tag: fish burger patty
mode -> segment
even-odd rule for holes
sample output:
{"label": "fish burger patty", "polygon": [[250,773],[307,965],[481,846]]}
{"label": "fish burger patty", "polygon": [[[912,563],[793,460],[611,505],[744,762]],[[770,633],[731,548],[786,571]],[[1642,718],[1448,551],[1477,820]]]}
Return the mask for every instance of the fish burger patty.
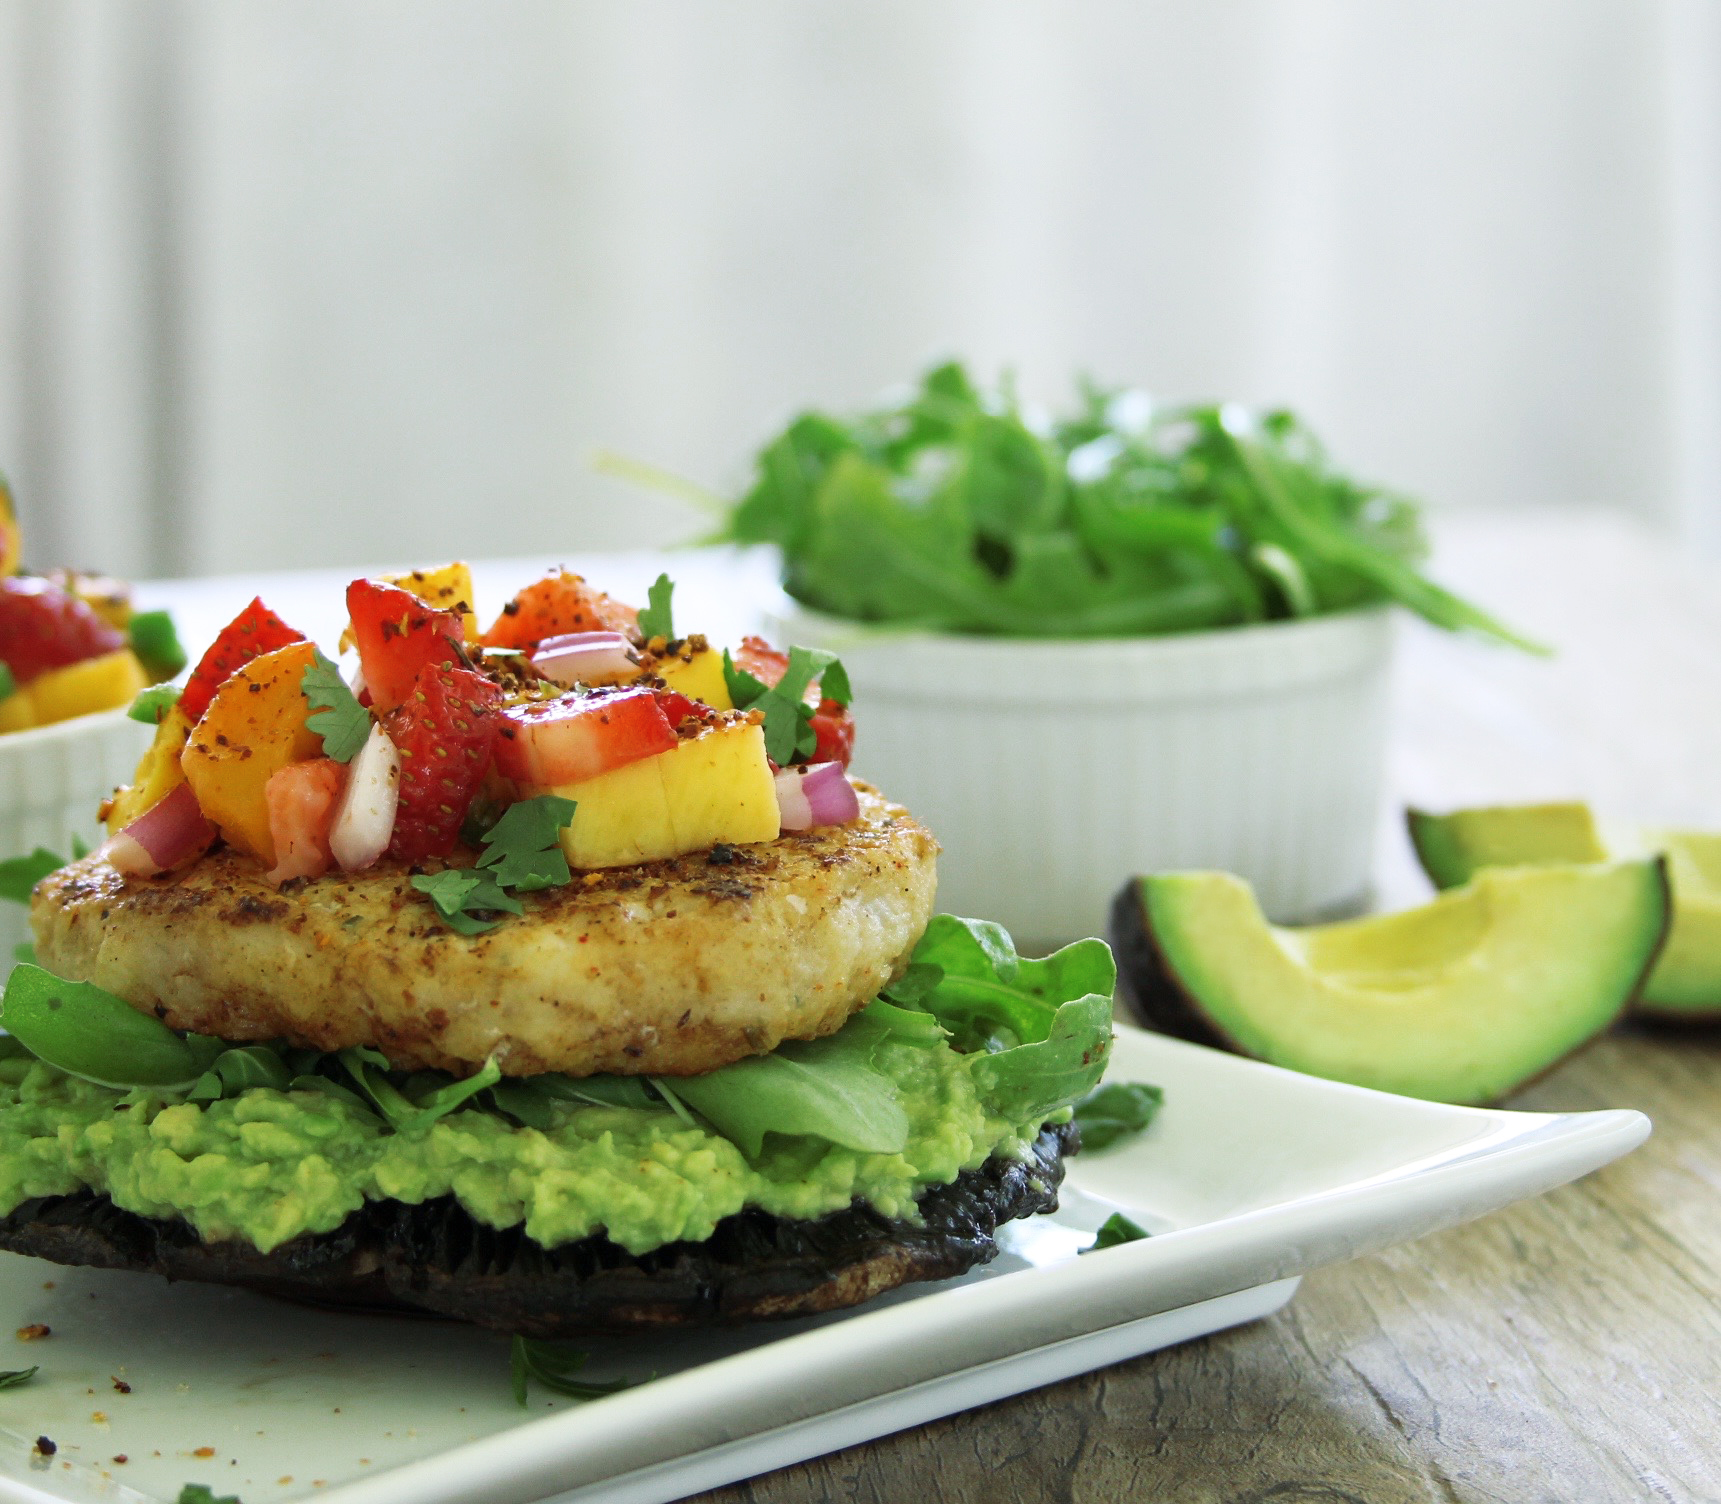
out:
{"label": "fish burger patty", "polygon": [[829,1035],[901,973],[933,910],[936,841],[906,810],[859,784],[860,817],[756,846],[727,846],[598,874],[524,897],[528,913],[472,938],[451,932],[399,866],[270,886],[255,860],[225,849],[161,878],[127,878],[95,854],[53,873],[36,888],[31,912],[40,964],[67,980],[92,982],[176,1029],[239,1042],[279,1041],[324,1051],[369,1044],[400,1068],[471,1074],[493,1056],[504,1073],[695,1075],[796,1040]]}

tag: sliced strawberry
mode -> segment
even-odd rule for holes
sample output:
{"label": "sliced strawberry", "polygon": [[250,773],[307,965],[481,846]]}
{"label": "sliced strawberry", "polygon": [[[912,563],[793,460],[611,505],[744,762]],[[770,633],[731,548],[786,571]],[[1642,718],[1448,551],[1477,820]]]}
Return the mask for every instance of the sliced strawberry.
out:
{"label": "sliced strawberry", "polygon": [[768,686],[775,686],[787,671],[789,659],[787,654],[776,649],[762,638],[750,635],[743,638],[739,648],[732,653],[732,660],[736,667],[751,674]]}
{"label": "sliced strawberry", "polygon": [[257,597],[223,630],[203,656],[190,676],[178,705],[193,723],[201,719],[216,691],[224,681],[255,658],[305,640],[305,636],[282,620]]}
{"label": "sliced strawberry", "polygon": [[660,689],[655,691],[658,704],[671,728],[679,728],[684,720],[691,716],[700,718],[709,717],[711,710],[673,689]]}
{"label": "sliced strawberry", "polygon": [[276,866],[265,875],[276,886],[290,879],[321,876],[334,864],[329,841],[335,811],[347,779],[347,768],[327,757],[287,764],[269,778],[265,791],[270,831],[276,855]]}
{"label": "sliced strawberry", "polygon": [[387,712],[402,704],[413,690],[418,674],[427,664],[453,669],[460,661],[453,645],[464,641],[464,623],[460,612],[434,609],[413,593],[377,580],[359,578],[348,586],[346,599],[363,672],[365,686],[378,713]]}
{"label": "sliced strawberry", "polygon": [[450,854],[472,801],[490,765],[499,725],[497,710],[502,691],[479,673],[428,664],[420,670],[409,695],[382,723],[400,755],[399,801],[388,854],[406,863]]}
{"label": "sliced strawberry", "polygon": [[482,637],[481,644],[488,647],[531,648],[549,637],[602,630],[619,631],[637,638],[637,610],[591,588],[580,575],[557,570],[521,590]]}
{"label": "sliced strawberry", "polygon": [[115,651],[126,646],[125,636],[102,620],[88,604],[40,577],[0,577],[0,662],[5,662],[16,682],[23,685],[44,672]]}
{"label": "sliced strawberry", "polygon": [[641,687],[608,694],[601,692],[509,707],[502,711],[502,727],[496,750],[497,769],[517,782],[543,788],[573,784],[678,746],[677,737],[653,690]]}

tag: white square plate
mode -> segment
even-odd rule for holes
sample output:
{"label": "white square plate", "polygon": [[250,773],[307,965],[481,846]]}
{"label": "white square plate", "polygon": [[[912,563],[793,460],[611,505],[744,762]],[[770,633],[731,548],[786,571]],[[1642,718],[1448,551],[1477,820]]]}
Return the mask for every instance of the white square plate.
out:
{"label": "white square plate", "polygon": [[[1650,1128],[1635,1111],[1550,1115],[1452,1108],[1335,1085],[1120,1026],[1111,1075],[1163,1085],[1167,1103],[1149,1132],[1130,1143],[1073,1160],[1061,1213],[1014,1227],[997,1262],[962,1279],[903,1291],[853,1313],[732,1333],[595,1343],[591,1376],[657,1374],[653,1381],[585,1406],[536,1391],[525,1413],[510,1398],[507,1338],[453,1324],[318,1312],[246,1293],[0,1256],[0,1296],[8,1326],[47,1322],[51,1338],[7,1347],[0,1368],[42,1365],[32,1384],[0,1392],[0,1501],[171,1502],[189,1480],[255,1504],[314,1497],[329,1504],[521,1504],[537,1500],[656,1504],[1232,1325],[1282,1306],[1302,1273],[1466,1220],[1571,1180],[1634,1148]],[[1150,1239],[1078,1258],[1093,1229],[1117,1206],[1156,1232]],[[57,1444],[51,1460],[32,1453],[38,1434]]]}

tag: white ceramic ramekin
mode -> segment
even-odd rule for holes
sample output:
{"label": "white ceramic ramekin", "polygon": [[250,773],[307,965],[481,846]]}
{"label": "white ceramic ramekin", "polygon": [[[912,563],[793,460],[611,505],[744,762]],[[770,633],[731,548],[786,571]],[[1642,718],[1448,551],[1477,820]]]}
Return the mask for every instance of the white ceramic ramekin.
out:
{"label": "white ceramic ramekin", "polygon": [[[92,845],[102,836],[96,810],[118,785],[131,781],[138,760],[152,739],[152,729],[129,718],[122,708],[37,728],[0,735],[0,860],[23,855],[40,846],[69,857],[74,835]],[[14,947],[29,936],[26,911],[16,904],[0,902],[0,976],[9,971]]]}
{"label": "white ceramic ramekin", "polygon": [[938,904],[945,911],[997,919],[1025,945],[1040,947],[1104,931],[1110,899],[1129,876],[1163,870],[1215,867],[1251,880],[1268,915],[1283,922],[1327,916],[1365,901],[1384,768],[1393,621],[1386,607],[1297,621],[1151,638],[1065,641],[966,637],[874,628],[794,608],[771,622],[774,640],[839,651],[853,685],[857,726],[854,772],[910,807],[941,841]]}

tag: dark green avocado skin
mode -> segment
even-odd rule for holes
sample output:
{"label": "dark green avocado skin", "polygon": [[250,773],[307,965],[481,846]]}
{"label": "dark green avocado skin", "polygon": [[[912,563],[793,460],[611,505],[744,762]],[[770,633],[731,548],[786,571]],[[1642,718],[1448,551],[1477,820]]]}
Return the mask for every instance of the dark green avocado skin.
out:
{"label": "dark green avocado skin", "polygon": [[1141,878],[1131,878],[1117,893],[1111,906],[1108,938],[1117,962],[1119,995],[1130,1015],[1144,1028],[1191,1042],[1236,1051],[1236,1046],[1190,1000],[1166,964],[1153,936],[1145,905]]}

